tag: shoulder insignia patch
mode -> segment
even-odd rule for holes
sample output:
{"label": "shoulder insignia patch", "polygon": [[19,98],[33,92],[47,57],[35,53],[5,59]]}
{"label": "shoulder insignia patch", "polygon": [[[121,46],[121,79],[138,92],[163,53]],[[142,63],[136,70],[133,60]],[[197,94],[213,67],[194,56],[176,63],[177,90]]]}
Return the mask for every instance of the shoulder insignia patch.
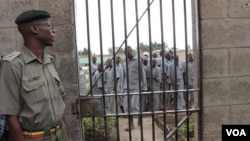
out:
{"label": "shoulder insignia patch", "polygon": [[13,51],[13,52],[4,57],[3,60],[12,61],[13,60],[21,54],[21,52],[17,51]]}

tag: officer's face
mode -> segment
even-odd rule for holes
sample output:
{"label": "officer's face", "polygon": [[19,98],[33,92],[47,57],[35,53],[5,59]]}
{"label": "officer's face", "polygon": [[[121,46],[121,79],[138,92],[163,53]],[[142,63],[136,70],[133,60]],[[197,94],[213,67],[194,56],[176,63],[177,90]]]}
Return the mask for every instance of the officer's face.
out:
{"label": "officer's face", "polygon": [[55,36],[56,38],[55,31],[53,25],[52,25],[50,20],[46,20],[42,21],[37,21],[32,25],[35,26],[37,29],[37,39],[45,46],[53,46],[53,42],[55,41]]}

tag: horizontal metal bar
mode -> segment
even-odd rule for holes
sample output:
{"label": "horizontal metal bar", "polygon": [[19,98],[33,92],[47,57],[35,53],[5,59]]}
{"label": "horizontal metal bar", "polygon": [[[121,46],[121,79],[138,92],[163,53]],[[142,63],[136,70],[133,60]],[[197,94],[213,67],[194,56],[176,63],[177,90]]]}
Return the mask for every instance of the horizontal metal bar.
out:
{"label": "horizontal metal bar", "polygon": [[[144,92],[138,93],[140,92],[133,93],[129,93],[129,94],[130,95],[138,95],[142,94],[146,95],[155,94],[170,93],[181,92],[193,92],[201,90],[199,89],[191,89],[187,90],[183,89],[184,90],[175,90],[159,91],[148,92]],[[101,97],[105,96],[103,97],[114,96],[126,96],[128,95],[128,93],[119,93],[115,94],[106,94],[102,95],[102,94],[98,95],[94,95],[91,97]],[[79,96],[81,97],[85,97],[84,94],[83,96]]]}
{"label": "horizontal metal bar", "polygon": [[111,114],[106,114],[105,116],[109,117],[118,116],[122,116],[137,115],[152,115],[152,114],[156,115],[160,114],[159,115],[165,114],[176,113],[181,113],[190,112],[195,113],[193,112],[198,112],[201,110],[198,108],[196,109],[190,109],[178,110],[174,110],[158,111],[150,112],[134,113],[127,113]]}

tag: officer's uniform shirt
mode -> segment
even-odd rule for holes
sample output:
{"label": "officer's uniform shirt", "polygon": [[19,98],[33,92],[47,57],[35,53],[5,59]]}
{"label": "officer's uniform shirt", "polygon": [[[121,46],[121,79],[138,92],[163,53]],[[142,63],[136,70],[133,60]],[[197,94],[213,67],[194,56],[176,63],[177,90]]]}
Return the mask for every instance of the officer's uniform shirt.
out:
{"label": "officer's uniform shirt", "polygon": [[11,115],[17,115],[22,128],[28,130],[32,131],[45,128],[54,126],[60,122],[64,113],[65,105],[62,98],[65,94],[60,81],[57,70],[55,66],[54,58],[45,53],[44,52],[43,59],[43,63],[39,62],[37,58],[25,47],[19,52],[15,52],[12,54],[6,56],[1,63],[0,78],[0,91],[1,89],[0,98],[0,114]]}

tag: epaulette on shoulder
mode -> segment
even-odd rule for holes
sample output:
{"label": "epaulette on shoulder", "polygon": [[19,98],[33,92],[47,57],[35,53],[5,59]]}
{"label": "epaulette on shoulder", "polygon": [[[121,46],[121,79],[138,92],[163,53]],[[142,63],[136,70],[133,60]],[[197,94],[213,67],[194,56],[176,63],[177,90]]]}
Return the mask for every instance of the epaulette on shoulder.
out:
{"label": "epaulette on shoulder", "polygon": [[22,53],[18,51],[13,51],[13,52],[4,57],[3,60],[10,61],[10,62],[20,55]]}

